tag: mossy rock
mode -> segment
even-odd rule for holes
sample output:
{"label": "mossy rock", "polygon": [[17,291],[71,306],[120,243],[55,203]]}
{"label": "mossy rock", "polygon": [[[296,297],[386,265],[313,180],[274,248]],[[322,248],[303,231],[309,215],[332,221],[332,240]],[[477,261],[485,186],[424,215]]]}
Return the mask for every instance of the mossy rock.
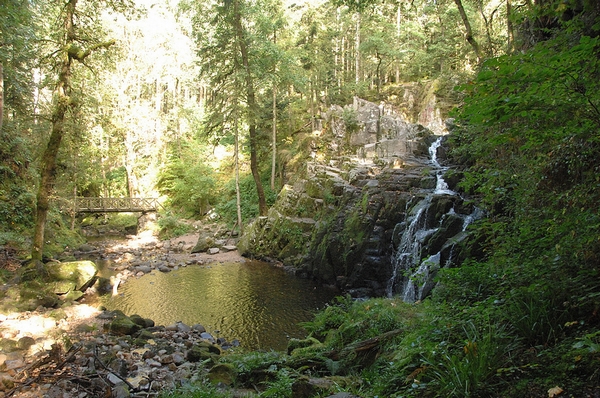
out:
{"label": "mossy rock", "polygon": [[300,339],[292,338],[288,343],[287,351],[288,355],[292,355],[295,350],[315,346],[322,346],[322,343],[314,337],[309,337],[305,339]]}
{"label": "mossy rock", "polygon": [[153,333],[148,330],[144,329],[139,332],[139,333],[136,338],[135,343],[138,345],[142,345],[146,344],[147,340],[154,339],[155,337]]}
{"label": "mossy rock", "polygon": [[236,370],[232,364],[217,364],[211,368],[207,376],[211,383],[216,384],[222,383],[228,386],[232,386],[235,381],[237,374]]}
{"label": "mossy rock", "polygon": [[63,296],[61,296],[64,301],[71,302],[76,301],[80,299],[84,296],[84,293],[78,290],[72,290]]}
{"label": "mossy rock", "polygon": [[74,288],[71,290],[84,290],[95,282],[95,277],[98,270],[96,264],[91,261],[83,260],[84,261],[79,261],[60,263],[54,263],[46,264],[46,270],[51,281],[60,282],[70,282],[74,284]]}
{"label": "mossy rock", "polygon": [[114,334],[123,335],[132,335],[140,331],[142,328],[141,326],[132,321],[132,319],[126,316],[121,316],[119,315],[108,324],[106,326],[107,331]]}
{"label": "mossy rock", "polygon": [[192,248],[191,253],[198,253],[205,252],[210,248],[214,247],[215,245],[215,241],[212,237],[208,236],[203,236],[201,235],[193,249]]}
{"label": "mossy rock", "polygon": [[1,338],[0,341],[0,351],[7,353],[13,352],[19,350],[19,349],[17,341],[9,339]]}
{"label": "mossy rock", "polygon": [[32,311],[39,307],[54,308],[58,306],[59,302],[58,296],[53,293],[46,290],[43,285],[29,284],[12,287],[7,294],[8,299],[4,303],[4,307],[8,308],[11,307],[20,311]]}
{"label": "mossy rock", "polygon": [[152,320],[148,318],[144,318],[137,314],[132,314],[129,318],[135,323],[144,328],[154,327],[156,323]]}
{"label": "mossy rock", "polygon": [[188,351],[186,355],[187,360],[191,362],[197,362],[207,360],[216,360],[221,353],[220,347],[205,341],[200,341],[191,347]]}

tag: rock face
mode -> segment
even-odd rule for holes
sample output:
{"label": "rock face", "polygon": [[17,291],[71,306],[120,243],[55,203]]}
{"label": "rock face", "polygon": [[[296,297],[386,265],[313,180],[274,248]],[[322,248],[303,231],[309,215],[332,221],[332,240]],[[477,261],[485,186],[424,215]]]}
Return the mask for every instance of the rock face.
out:
{"label": "rock face", "polygon": [[348,136],[349,128],[338,120],[339,109],[332,109],[328,125],[334,127],[321,138],[338,153],[335,157],[330,150],[312,157],[322,161],[309,163],[305,177],[297,177],[282,189],[276,202],[266,216],[255,220],[238,243],[238,249],[242,254],[280,260],[288,270],[300,276],[312,277],[358,296],[402,295],[407,302],[422,299],[433,288],[433,278],[440,266],[450,266],[460,259],[459,243],[465,240],[465,229],[472,218],[473,209],[457,194],[444,185],[442,168],[428,151],[436,141],[435,156],[440,142],[434,134],[422,126],[409,123],[400,115],[385,111],[385,107],[355,99],[354,124],[360,128]]}

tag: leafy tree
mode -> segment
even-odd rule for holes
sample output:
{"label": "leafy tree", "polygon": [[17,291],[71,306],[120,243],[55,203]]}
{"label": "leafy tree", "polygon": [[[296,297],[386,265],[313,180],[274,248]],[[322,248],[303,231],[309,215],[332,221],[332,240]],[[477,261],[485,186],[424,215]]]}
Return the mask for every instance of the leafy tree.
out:
{"label": "leafy tree", "polygon": [[55,180],[58,154],[61,142],[66,132],[66,123],[75,110],[75,104],[72,89],[72,76],[75,62],[84,64],[92,53],[108,48],[116,42],[112,40],[102,41],[92,18],[93,13],[99,11],[101,4],[90,3],[78,8],[78,0],[70,0],[65,4],[59,4],[49,3],[46,11],[51,14],[56,13],[56,20],[59,26],[49,31],[48,41],[54,44],[52,69],[56,70],[56,76],[51,113],[51,133],[41,160],[40,180],[36,200],[36,221],[32,246],[32,260],[41,262],[44,244],[44,233],[51,194]]}
{"label": "leafy tree", "polygon": [[168,162],[162,170],[157,181],[157,187],[160,193],[168,196],[172,207],[177,209],[186,216],[201,216],[208,212],[217,198],[216,181],[212,168],[202,160],[202,149],[192,143],[182,145],[182,152],[171,156]]}
{"label": "leafy tree", "polygon": [[[259,152],[261,142],[259,117],[262,88],[269,80],[268,75],[276,61],[277,52],[272,51],[273,43],[267,39],[273,32],[273,27],[261,22],[270,19],[275,19],[273,13],[278,7],[271,7],[269,2],[247,2],[240,0],[205,5],[194,3],[194,30],[199,49],[198,53],[201,60],[202,75],[213,89],[211,101],[206,105],[210,108],[205,130],[209,133],[217,133],[213,136],[219,141],[223,135],[223,130],[239,122],[234,120],[240,113],[237,109],[243,109],[243,122],[247,127],[250,158],[250,169],[255,182],[260,215],[266,214],[267,208],[264,190],[260,175]],[[243,104],[233,103],[230,99],[243,99]]]}

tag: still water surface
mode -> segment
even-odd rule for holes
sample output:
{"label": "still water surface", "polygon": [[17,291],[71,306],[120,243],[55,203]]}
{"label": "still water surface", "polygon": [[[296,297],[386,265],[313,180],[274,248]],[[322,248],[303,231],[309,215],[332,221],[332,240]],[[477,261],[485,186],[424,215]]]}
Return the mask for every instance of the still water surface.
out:
{"label": "still water surface", "polygon": [[136,314],[154,320],[157,325],[168,325],[180,321],[188,325],[201,324],[216,337],[223,337],[230,341],[234,339],[240,340],[242,346],[248,349],[264,349],[285,350],[289,337],[302,338],[306,333],[297,323],[311,320],[315,311],[325,306],[335,295],[333,291],[317,286],[311,281],[297,278],[276,267],[262,262],[249,261],[244,263],[228,263],[186,267],[169,273],[155,271],[138,279],[134,278],[128,279],[119,289],[119,295],[108,299],[105,305],[110,310],[118,309],[129,315]]}

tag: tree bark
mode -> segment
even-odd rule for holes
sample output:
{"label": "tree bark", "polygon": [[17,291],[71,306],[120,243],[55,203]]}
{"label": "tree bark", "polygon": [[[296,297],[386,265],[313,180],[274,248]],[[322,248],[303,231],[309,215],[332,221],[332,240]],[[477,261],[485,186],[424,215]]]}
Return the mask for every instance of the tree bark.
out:
{"label": "tree bark", "polygon": [[276,163],[277,157],[277,90],[274,82],[273,91],[272,122],[272,148],[271,181],[270,180],[272,190],[275,190]]}
{"label": "tree bark", "polygon": [[514,50],[514,41],[515,40],[514,33],[514,28],[512,18],[512,7],[511,0],[506,0],[506,11],[507,33],[508,39],[507,48],[507,52],[510,53]]}
{"label": "tree bark", "polygon": [[237,98],[235,102],[234,129],[234,158],[236,197],[237,222],[239,227],[240,234],[238,235],[242,236],[244,232],[243,227],[243,223],[241,209],[241,197],[239,181],[239,138],[238,123]]}
{"label": "tree bark", "polygon": [[[275,190],[276,163],[277,157],[277,84],[274,80],[273,85],[272,102],[273,100],[272,109],[272,151],[271,172],[271,176],[270,185],[272,190]],[[277,42],[277,37],[275,31],[273,39],[273,42],[276,46]],[[277,66],[275,66],[274,75],[278,74],[277,73]]]}
{"label": "tree bark", "polygon": [[460,15],[462,20],[465,27],[465,36],[466,40],[472,47],[475,53],[477,58],[477,62],[480,63],[481,61],[481,51],[480,47],[478,43],[474,37],[471,26],[461,0],[453,0],[457,6]]}
{"label": "tree bark", "polygon": [[360,81],[360,38],[361,20],[361,16],[360,12],[356,12],[356,21],[355,44],[355,82],[357,85]]}
{"label": "tree bark", "polygon": [[234,0],[233,4],[234,8],[234,27],[235,29],[243,66],[245,73],[246,98],[248,107],[248,117],[250,149],[250,167],[255,182],[258,198],[259,213],[262,217],[267,214],[267,208],[265,196],[260,176],[258,165],[257,147],[258,143],[258,136],[256,126],[256,118],[257,106],[251,72],[249,62],[249,57],[245,34],[241,19],[241,15],[239,7],[239,0]]}
{"label": "tree bark", "polygon": [[3,76],[4,78],[3,71],[3,66],[1,61],[0,64],[0,132],[2,129],[3,124],[4,104],[4,83]]}

